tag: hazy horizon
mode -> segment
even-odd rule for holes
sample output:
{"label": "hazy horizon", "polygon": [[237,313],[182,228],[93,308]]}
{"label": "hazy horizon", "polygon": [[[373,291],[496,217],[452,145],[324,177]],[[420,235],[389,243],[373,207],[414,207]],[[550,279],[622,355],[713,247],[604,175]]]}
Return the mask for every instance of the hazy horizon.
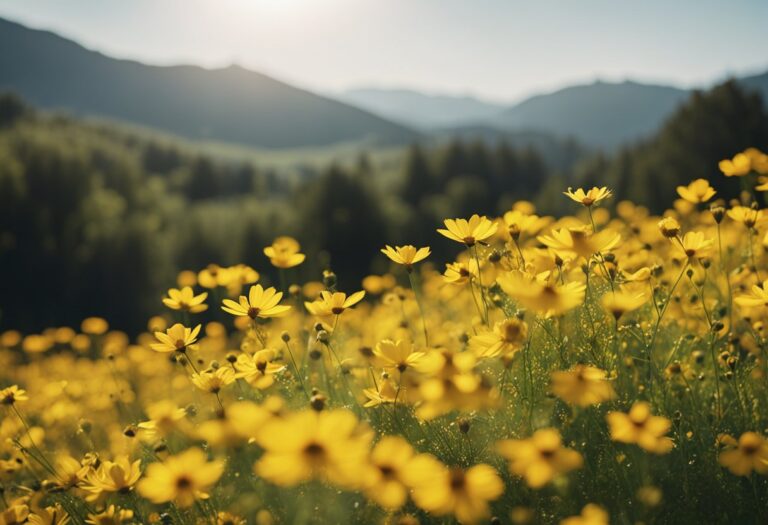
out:
{"label": "hazy horizon", "polygon": [[[763,72],[768,66],[762,38],[761,21],[768,19],[768,3],[755,0],[682,2],[671,5],[655,0],[639,5],[614,5],[606,0],[594,0],[580,4],[578,13],[563,11],[564,1],[533,5],[495,0],[471,2],[423,0],[419,2],[358,0],[225,0],[215,5],[199,0],[180,0],[120,2],[87,0],[75,2],[0,0],[0,16],[34,28],[49,30],[107,55],[157,65],[192,64],[215,69],[236,64],[312,91],[330,95],[358,88],[406,89],[434,95],[472,96],[497,103],[512,103],[525,97],[598,80],[617,82],[627,80],[685,88],[707,86],[729,76]],[[686,14],[695,5],[695,20]]]}

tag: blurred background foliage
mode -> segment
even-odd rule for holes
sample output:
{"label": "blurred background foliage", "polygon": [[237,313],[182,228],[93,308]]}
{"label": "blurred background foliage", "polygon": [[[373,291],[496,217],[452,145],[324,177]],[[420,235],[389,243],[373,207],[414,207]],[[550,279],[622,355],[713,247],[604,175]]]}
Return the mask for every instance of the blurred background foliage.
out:
{"label": "blurred background foliage", "polygon": [[388,268],[379,250],[385,243],[432,245],[438,265],[452,256],[451,247],[439,241],[434,232],[444,218],[503,213],[517,200],[532,200],[542,215],[573,211],[561,193],[568,187],[607,185],[615,190],[614,204],[627,197],[659,213],[675,196],[675,187],[700,177],[713,180],[721,198],[738,197],[738,181],[722,177],[717,170],[718,161],[748,147],[768,148],[768,113],[759,95],[729,81],[706,92],[694,92],[655,135],[609,154],[584,148],[570,141],[550,142],[547,147],[471,137],[417,142],[384,156],[372,149],[346,161],[304,164],[287,171],[253,155],[241,159],[114,123],[86,120],[34,109],[12,93],[0,96],[0,267],[0,327],[35,331],[51,325],[75,324],[88,315],[103,315],[118,328],[136,332],[159,307],[159,300],[181,269],[199,270],[211,263],[227,265],[243,262],[261,271],[266,281],[271,277],[262,249],[278,235],[292,235],[300,241],[309,258],[291,280],[318,278],[324,268],[334,268],[344,289],[358,288],[361,276]]}

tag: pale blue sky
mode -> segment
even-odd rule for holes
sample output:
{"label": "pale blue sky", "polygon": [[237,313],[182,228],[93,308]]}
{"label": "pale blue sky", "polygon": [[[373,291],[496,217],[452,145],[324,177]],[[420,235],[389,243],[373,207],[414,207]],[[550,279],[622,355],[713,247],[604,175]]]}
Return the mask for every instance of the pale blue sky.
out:
{"label": "pale blue sky", "polygon": [[327,92],[356,86],[411,87],[431,92],[470,93],[502,101],[512,101],[529,94],[596,79],[621,80],[626,78],[685,86],[706,85],[732,74],[768,70],[768,0],[461,0],[0,0],[0,15],[36,27],[50,29],[106,54],[158,64],[194,63],[209,67],[225,66],[234,62],[310,89]]}

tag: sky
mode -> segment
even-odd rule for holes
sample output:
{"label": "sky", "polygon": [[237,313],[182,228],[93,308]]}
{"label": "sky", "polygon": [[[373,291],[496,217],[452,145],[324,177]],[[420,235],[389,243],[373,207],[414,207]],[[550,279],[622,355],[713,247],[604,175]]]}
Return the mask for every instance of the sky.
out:
{"label": "sky", "polygon": [[388,87],[411,88],[431,93],[472,95],[500,102],[513,102],[526,96],[596,79],[615,81],[629,79],[688,87],[709,85],[730,75],[761,72],[768,69],[768,0],[324,0],[0,0],[0,16],[37,28],[49,29],[108,55],[160,65],[193,64],[214,68],[237,64],[317,92],[332,93],[355,87]]}

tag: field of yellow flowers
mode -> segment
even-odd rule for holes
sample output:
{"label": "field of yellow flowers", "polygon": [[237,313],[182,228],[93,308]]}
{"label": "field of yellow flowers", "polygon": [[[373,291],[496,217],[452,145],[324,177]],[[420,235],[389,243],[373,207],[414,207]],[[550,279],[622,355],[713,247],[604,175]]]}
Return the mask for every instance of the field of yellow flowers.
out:
{"label": "field of yellow flowers", "polygon": [[446,221],[433,242],[454,243],[457,258],[440,272],[430,264],[430,247],[383,247],[392,273],[366,277],[358,290],[340,290],[330,269],[320,281],[289,285],[305,257],[296,241],[282,236],[263,252],[281,276],[282,286],[261,285],[258,271],[243,265],[182,272],[143,334],[133,341],[100,318],[85,319],[79,331],[59,327],[26,336],[11,330],[0,335],[0,524],[104,524],[501,523],[624,524],[647,523],[768,523],[768,334],[768,214],[759,206],[768,183],[768,157],[753,148],[720,163],[724,176],[742,178],[744,191],[740,201],[718,201],[717,182],[700,179],[678,189],[680,198],[662,218],[628,202],[612,203],[609,188],[567,190],[575,214],[563,218],[541,217],[524,201],[498,219],[479,216]]}

